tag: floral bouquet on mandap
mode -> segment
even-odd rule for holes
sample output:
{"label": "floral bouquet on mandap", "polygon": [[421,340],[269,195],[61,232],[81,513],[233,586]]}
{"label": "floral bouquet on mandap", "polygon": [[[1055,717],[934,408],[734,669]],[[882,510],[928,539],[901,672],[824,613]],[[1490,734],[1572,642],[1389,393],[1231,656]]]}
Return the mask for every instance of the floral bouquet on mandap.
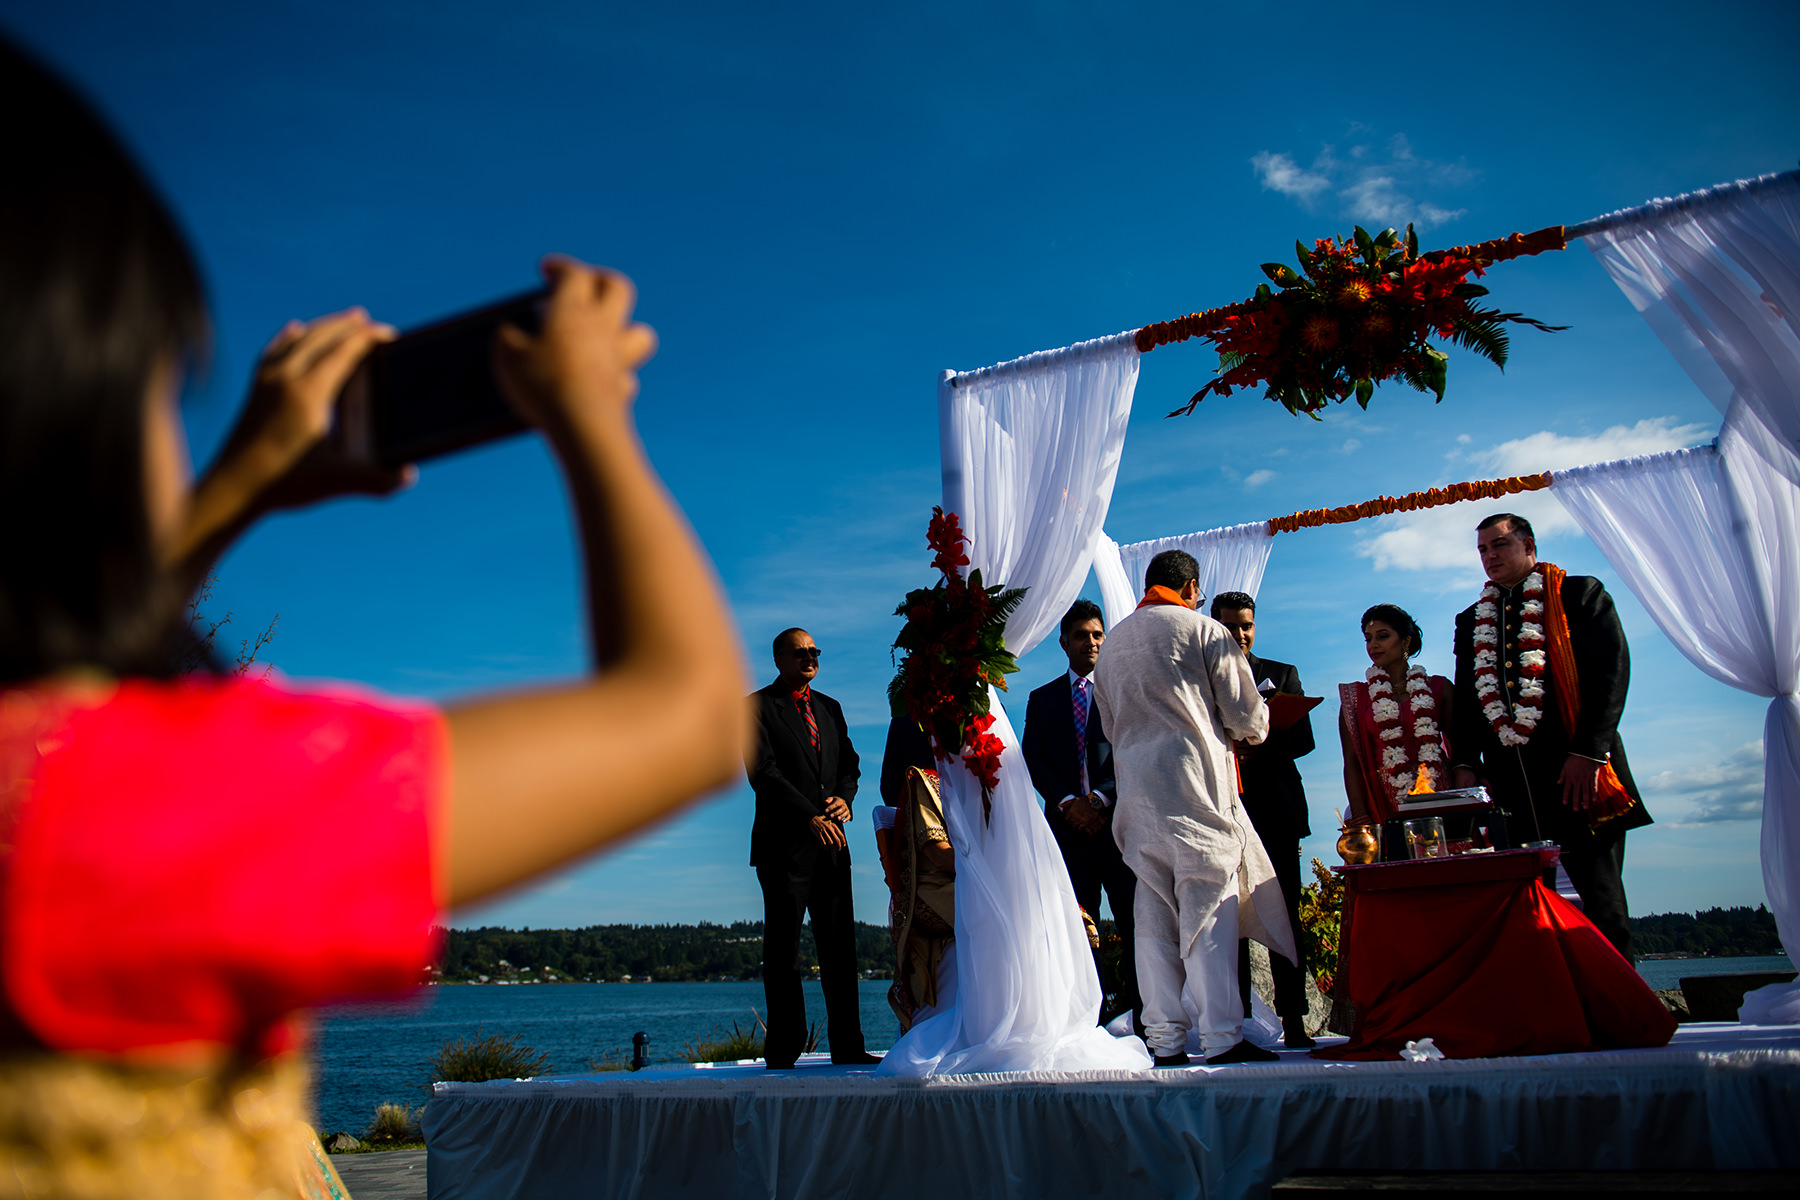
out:
{"label": "floral bouquet on mandap", "polygon": [[894,613],[907,619],[892,647],[904,652],[887,692],[893,718],[910,720],[931,738],[934,754],[944,760],[958,755],[982,784],[984,820],[991,814],[991,794],[997,783],[1003,743],[989,732],[994,722],[988,687],[1007,688],[1005,676],[1019,670],[1014,656],[1005,648],[1005,621],[1023,599],[1026,589],[984,585],[979,569],[962,576],[969,562],[957,515],[934,507],[927,540],[934,553],[932,564],[943,576],[935,586],[910,591]]}

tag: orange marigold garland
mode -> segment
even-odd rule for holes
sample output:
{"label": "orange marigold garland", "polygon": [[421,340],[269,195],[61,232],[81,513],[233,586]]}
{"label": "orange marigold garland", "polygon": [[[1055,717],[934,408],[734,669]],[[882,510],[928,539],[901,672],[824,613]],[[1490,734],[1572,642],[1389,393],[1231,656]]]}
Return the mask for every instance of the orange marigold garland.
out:
{"label": "orange marigold garland", "polygon": [[892,646],[905,653],[887,690],[892,717],[909,720],[931,737],[934,754],[942,760],[959,756],[982,784],[984,821],[991,815],[991,793],[997,785],[1003,742],[989,732],[995,720],[990,703],[989,685],[1006,690],[1005,676],[1019,669],[1004,641],[1006,620],[1023,598],[1027,589],[984,586],[979,569],[964,579],[962,569],[969,564],[958,516],[936,507],[927,531],[933,566],[944,578],[933,587],[911,590],[894,614],[907,620]]}
{"label": "orange marigold garland", "polygon": [[1392,228],[1372,237],[1358,225],[1351,240],[1323,238],[1310,250],[1296,241],[1300,272],[1277,262],[1261,267],[1280,291],[1263,283],[1249,300],[1140,329],[1135,340],[1140,351],[1193,337],[1205,337],[1219,349],[1219,374],[1170,416],[1189,414],[1208,394],[1229,395],[1236,388],[1264,385],[1267,396],[1293,412],[1316,416],[1330,403],[1354,397],[1366,409],[1377,383],[1396,378],[1441,400],[1446,388],[1447,356],[1428,343],[1434,337],[1456,343],[1504,367],[1510,345],[1503,325],[1519,322],[1551,333],[1562,329],[1519,314],[1475,307],[1471,302],[1488,290],[1465,280],[1497,261],[1564,247],[1562,227],[1421,255],[1411,225],[1403,238]]}

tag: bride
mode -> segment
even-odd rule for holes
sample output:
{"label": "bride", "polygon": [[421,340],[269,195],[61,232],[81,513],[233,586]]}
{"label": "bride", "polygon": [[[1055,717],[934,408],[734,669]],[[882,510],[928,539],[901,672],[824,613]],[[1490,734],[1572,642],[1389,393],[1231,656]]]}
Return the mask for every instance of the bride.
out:
{"label": "bride", "polygon": [[992,697],[993,734],[1004,743],[990,817],[984,818],[981,784],[959,760],[938,761],[944,816],[955,852],[955,935],[950,948],[955,990],[933,1014],[915,1023],[884,1056],[877,1074],[916,1076],[1023,1071],[1148,1070],[1153,1063],[1137,1037],[1116,1038],[1097,1025],[1102,997],[1087,937],[1061,855],[1038,806],[1019,742],[996,695]]}
{"label": "bride", "polygon": [[1347,824],[1379,824],[1396,814],[1402,798],[1415,791],[1437,791],[1451,762],[1444,730],[1451,726],[1451,682],[1444,677],[1428,675],[1422,667],[1409,663],[1422,647],[1422,634],[1412,616],[1393,604],[1377,604],[1362,615],[1362,627],[1370,663],[1365,682],[1340,684],[1341,710],[1340,733],[1344,758],[1344,780],[1350,808]]}

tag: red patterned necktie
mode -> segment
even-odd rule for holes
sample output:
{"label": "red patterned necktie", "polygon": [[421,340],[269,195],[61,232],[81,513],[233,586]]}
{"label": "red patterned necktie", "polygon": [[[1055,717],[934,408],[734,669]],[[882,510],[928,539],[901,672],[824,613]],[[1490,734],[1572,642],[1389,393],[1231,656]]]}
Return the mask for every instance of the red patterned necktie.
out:
{"label": "red patterned necktie", "polygon": [[811,740],[812,748],[817,752],[819,748],[819,736],[817,722],[810,704],[810,687],[794,692],[793,697],[797,710],[804,719],[808,729]]}

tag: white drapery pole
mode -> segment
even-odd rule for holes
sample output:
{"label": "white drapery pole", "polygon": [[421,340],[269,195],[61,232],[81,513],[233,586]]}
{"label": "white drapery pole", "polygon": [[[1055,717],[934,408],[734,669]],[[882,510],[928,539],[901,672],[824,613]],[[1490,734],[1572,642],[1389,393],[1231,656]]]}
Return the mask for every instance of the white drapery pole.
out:
{"label": "white drapery pole", "polygon": [[[1772,699],[1765,722],[1765,770],[1761,852],[1765,889],[1784,947],[1792,957],[1800,950],[1800,696],[1800,491],[1777,465],[1785,451],[1760,421],[1740,404],[1729,415],[1717,449],[1706,447],[1555,472],[1551,490],[1590,536],[1670,641],[1704,673],[1735,688]],[[1800,1023],[1800,987],[1786,985],[1750,994],[1741,1015],[1756,1023]]]}
{"label": "white drapery pole", "polygon": [[[994,735],[1004,746],[987,816],[980,784],[959,760],[938,761],[948,832],[958,854],[955,887],[955,995],[945,1008],[912,1026],[883,1059],[880,1073],[906,1075],[1036,1070],[1149,1069],[1150,1057],[1136,1038],[1116,1039],[1096,1025],[1102,998],[1068,873],[1038,804],[1017,737],[997,695],[990,691]],[[984,582],[1030,589],[1008,622],[1007,647],[1022,656],[1054,629],[1084,583],[1111,499],[1137,377],[1139,352],[1128,333],[940,380],[939,403],[945,509],[958,514],[969,540],[970,569],[981,569]]]}

